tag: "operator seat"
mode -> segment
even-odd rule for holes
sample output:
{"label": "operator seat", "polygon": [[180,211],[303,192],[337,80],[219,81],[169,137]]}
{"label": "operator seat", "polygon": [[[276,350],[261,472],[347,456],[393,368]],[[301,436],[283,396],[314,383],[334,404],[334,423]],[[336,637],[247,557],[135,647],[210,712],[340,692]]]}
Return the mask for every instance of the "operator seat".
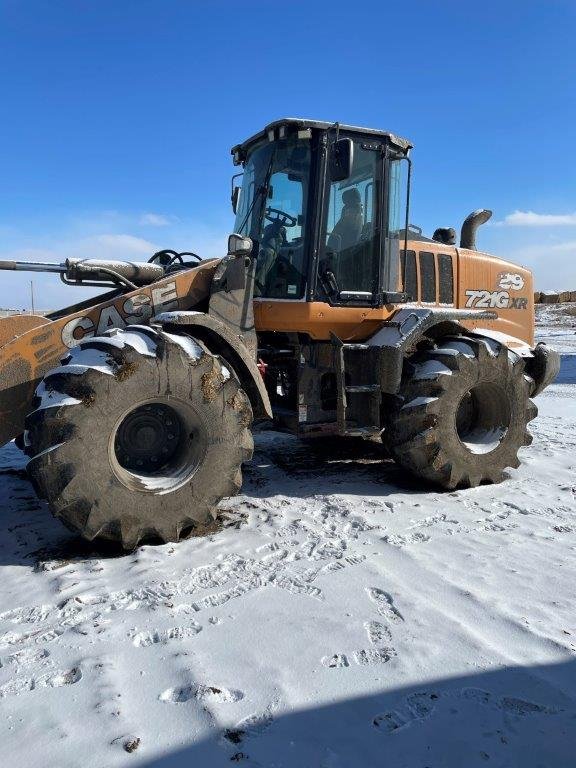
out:
{"label": "operator seat", "polygon": [[286,228],[278,221],[269,224],[264,228],[258,258],[256,277],[255,294],[257,296],[273,297],[273,293],[274,285],[277,280],[279,267],[278,258],[281,249],[286,243]]}
{"label": "operator seat", "polygon": [[355,245],[359,242],[363,226],[363,209],[362,202],[359,190],[354,187],[343,192],[342,196],[343,208],[339,219],[328,238],[327,245],[329,249],[338,252],[345,250]]}

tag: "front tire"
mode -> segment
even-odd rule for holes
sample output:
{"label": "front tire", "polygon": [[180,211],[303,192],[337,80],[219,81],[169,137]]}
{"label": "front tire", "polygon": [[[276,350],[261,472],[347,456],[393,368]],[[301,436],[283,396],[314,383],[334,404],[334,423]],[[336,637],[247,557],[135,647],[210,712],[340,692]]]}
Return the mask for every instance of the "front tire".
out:
{"label": "front tire", "polygon": [[36,408],[26,419],[25,444],[30,459],[28,471],[39,497],[46,499],[52,511],[67,527],[89,540],[99,537],[121,542],[124,549],[133,549],[141,539],[157,538],[165,542],[179,540],[215,514],[215,507],[222,498],[237,493],[241,486],[241,463],[251,458],[254,443],[249,429],[253,416],[250,404],[237,379],[202,345],[191,338],[145,327],[134,326],[81,342],[65,359],[60,367],[48,373],[36,391]]}
{"label": "front tire", "polygon": [[537,415],[537,409],[529,398],[533,382],[525,373],[523,360],[498,343],[488,339],[461,336],[444,340],[434,349],[419,353],[406,362],[398,403],[392,412],[385,434],[385,441],[394,459],[402,466],[418,476],[444,488],[473,487],[485,482],[492,483],[501,482],[505,468],[519,466],[518,449],[533,442],[526,425]]}

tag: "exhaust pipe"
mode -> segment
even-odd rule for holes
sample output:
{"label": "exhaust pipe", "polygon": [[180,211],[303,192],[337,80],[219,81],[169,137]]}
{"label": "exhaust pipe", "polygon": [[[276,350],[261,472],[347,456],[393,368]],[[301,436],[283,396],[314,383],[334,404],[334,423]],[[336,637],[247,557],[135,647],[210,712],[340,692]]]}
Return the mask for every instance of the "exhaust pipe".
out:
{"label": "exhaust pipe", "polygon": [[479,227],[490,219],[492,215],[492,211],[487,209],[478,209],[470,214],[464,221],[461,228],[460,247],[472,250],[476,250],[476,232]]}

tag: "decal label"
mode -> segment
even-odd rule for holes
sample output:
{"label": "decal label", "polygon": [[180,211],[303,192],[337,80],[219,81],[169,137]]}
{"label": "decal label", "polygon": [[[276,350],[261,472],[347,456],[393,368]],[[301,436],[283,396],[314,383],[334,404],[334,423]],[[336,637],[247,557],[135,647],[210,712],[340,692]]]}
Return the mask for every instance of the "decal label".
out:
{"label": "decal label", "polygon": [[528,299],[520,297],[511,297],[509,292],[505,290],[490,291],[486,290],[466,290],[467,299],[466,304],[466,308],[489,309],[516,309],[523,310],[527,309]]}
{"label": "decal label", "polygon": [[523,277],[521,274],[508,272],[502,272],[498,274],[497,287],[501,289],[519,291],[524,287],[525,282]]}
{"label": "decal label", "polygon": [[[121,308],[122,314],[118,310],[114,303],[102,308],[98,317],[94,320],[88,316],[77,317],[69,321],[63,328],[61,333],[62,343],[70,349],[78,344],[85,338],[101,335],[110,328],[123,328],[132,324],[145,324],[154,314],[178,308],[178,300],[176,282],[172,281],[163,286],[151,290],[152,298],[144,293],[134,295],[125,300]],[[82,331],[77,336],[77,331]]]}

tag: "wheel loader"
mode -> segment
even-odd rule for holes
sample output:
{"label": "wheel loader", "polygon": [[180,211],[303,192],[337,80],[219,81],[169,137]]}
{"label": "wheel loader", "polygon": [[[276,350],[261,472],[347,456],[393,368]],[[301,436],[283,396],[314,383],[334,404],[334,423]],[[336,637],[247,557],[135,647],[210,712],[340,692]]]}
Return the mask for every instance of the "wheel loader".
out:
{"label": "wheel loader", "polygon": [[168,250],[155,253],[147,264],[70,258],[63,264],[0,262],[0,269],[56,272],[67,285],[103,287],[106,293],[49,314],[12,316],[0,320],[0,444],[14,439],[29,457],[28,472],[37,493],[66,526],[87,539],[112,539],[131,550],[142,540],[178,541],[211,518],[219,501],[242,488],[241,466],[253,456],[252,422],[271,418],[276,428],[306,438],[350,435],[378,442],[397,463],[425,481],[447,489],[499,482],[508,468],[519,466],[518,450],[532,441],[527,428],[537,411],[531,400],[553,380],[559,369],[559,355],[543,344],[534,345],[533,280],[528,270],[476,249],[476,229],[490,217],[490,210],[476,211],[464,220],[458,247],[454,229],[440,226],[430,238],[409,222],[411,142],[389,132],[303,119],[281,119],[232,149],[233,163],[242,170],[232,178],[232,206],[237,218],[226,256],[214,260]]}

